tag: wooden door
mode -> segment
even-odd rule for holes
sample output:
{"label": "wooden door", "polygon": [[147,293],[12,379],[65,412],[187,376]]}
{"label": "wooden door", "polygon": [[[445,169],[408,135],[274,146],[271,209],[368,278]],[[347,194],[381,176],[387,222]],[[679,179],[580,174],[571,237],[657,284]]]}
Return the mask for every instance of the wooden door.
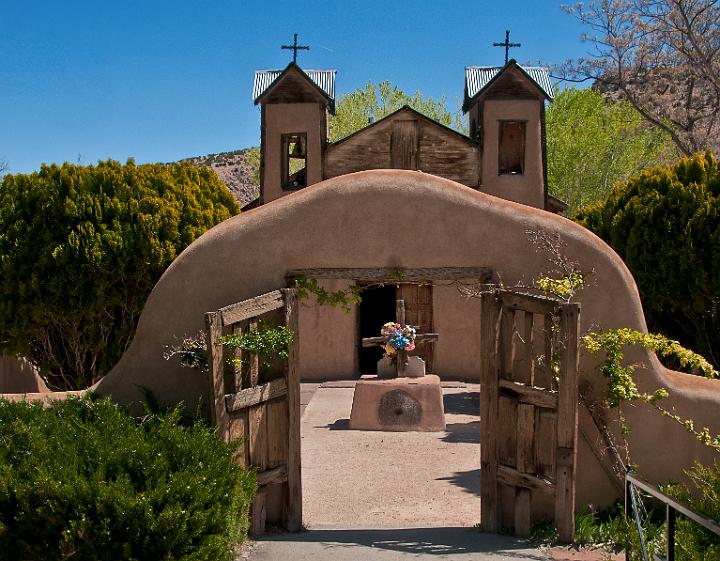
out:
{"label": "wooden door", "polygon": [[416,170],[418,165],[418,120],[393,120],[391,126],[391,140],[390,144],[391,156],[391,168],[396,169],[401,169]]}
{"label": "wooden door", "polygon": [[[398,299],[403,299],[405,303],[405,317],[406,324],[416,327],[418,333],[431,333],[433,330],[433,312],[432,285],[428,284],[416,284],[404,283],[399,285],[397,296]],[[426,363],[426,367],[429,372],[432,372],[433,356],[433,343],[429,341],[418,343],[414,351],[408,354],[415,356],[420,356]]]}
{"label": "wooden door", "polygon": [[[298,311],[296,290],[282,289],[234,304],[206,314],[209,357],[213,387],[213,419],[218,428],[218,436],[226,441],[242,440],[235,460],[244,467],[256,469],[259,488],[251,506],[251,533],[263,534],[267,522],[280,523],[289,531],[299,531],[302,525],[301,467],[300,462],[300,389],[297,365]],[[274,377],[272,372],[262,372],[257,354],[235,351],[234,358],[240,363],[229,372],[221,336],[230,332],[237,333],[256,328],[258,316],[281,309],[281,321],[295,333],[283,369]]]}
{"label": "wooden door", "polygon": [[528,537],[533,521],[532,515],[543,494],[549,497],[554,507],[553,512],[543,513],[555,521],[561,541],[571,542],[574,534],[575,474],[577,433],[578,362],[578,327],[579,305],[562,303],[557,300],[507,291],[497,291],[482,296],[481,429],[481,524],[489,533],[510,528],[517,536]]}

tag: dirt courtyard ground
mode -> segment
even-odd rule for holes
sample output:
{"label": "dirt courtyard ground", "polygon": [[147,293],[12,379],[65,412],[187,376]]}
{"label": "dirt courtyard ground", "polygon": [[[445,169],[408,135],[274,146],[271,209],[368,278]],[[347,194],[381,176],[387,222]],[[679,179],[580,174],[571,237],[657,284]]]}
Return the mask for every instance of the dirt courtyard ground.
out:
{"label": "dirt courtyard ground", "polygon": [[478,524],[480,517],[479,385],[450,383],[443,388],[447,431],[434,433],[357,431],[348,428],[354,390],[352,382],[332,382],[305,388],[304,397],[307,404],[302,419],[303,513],[305,526],[312,529],[469,527]]}

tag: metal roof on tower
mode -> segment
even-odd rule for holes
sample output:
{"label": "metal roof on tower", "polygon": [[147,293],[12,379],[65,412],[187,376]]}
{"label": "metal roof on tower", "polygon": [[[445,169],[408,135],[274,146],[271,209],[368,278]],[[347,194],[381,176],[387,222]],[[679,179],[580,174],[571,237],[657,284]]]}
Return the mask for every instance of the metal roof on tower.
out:
{"label": "metal roof on tower", "polygon": [[[301,69],[333,102],[335,99],[335,88],[336,70],[309,70]],[[264,70],[255,72],[252,94],[253,100],[257,100],[285,70]]]}
{"label": "metal roof on tower", "polygon": [[[507,66],[515,61],[511,60],[506,66],[470,66],[465,68],[465,77],[466,99],[472,99],[478,94]],[[549,99],[553,99],[554,93],[548,69],[543,67],[534,67],[524,66],[517,64],[517,67],[521,69],[543,92]]]}

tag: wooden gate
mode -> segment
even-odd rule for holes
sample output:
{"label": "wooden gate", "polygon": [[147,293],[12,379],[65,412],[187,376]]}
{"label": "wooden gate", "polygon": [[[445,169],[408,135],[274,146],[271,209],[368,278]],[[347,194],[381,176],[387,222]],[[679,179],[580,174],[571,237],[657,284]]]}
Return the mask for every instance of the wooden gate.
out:
{"label": "wooden gate", "polygon": [[482,352],[481,375],[481,525],[486,532],[497,532],[502,528],[511,529],[517,536],[528,537],[532,524],[540,517],[554,520],[561,541],[571,542],[574,534],[575,482],[577,429],[579,304],[505,290],[497,290],[482,296],[481,338]]}
{"label": "wooden gate", "polygon": [[[209,359],[212,376],[213,392],[212,415],[218,430],[218,436],[226,441],[242,439],[236,460],[246,468],[256,468],[259,490],[251,506],[251,533],[258,534],[264,532],[266,522],[280,522],[288,531],[299,531],[302,525],[301,463],[300,454],[300,390],[297,364],[298,310],[296,289],[284,289],[269,293],[206,313]],[[257,354],[234,350],[235,366],[228,367],[222,341],[222,335],[256,328],[260,316],[288,326],[295,333],[283,366],[275,372],[270,369],[261,370]]]}

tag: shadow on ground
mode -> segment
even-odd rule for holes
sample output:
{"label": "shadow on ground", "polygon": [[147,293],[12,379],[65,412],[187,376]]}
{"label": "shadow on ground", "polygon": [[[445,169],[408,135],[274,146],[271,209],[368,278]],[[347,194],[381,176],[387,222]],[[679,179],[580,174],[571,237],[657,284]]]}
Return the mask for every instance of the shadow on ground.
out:
{"label": "shadow on ground", "polygon": [[475,495],[480,496],[480,469],[473,470],[460,472],[455,472],[452,476],[436,478],[438,480],[443,481],[447,481],[456,486],[463,488],[467,492]]}
{"label": "shadow on ground", "polygon": [[[539,551],[533,549],[525,542],[508,536],[483,533],[473,528],[414,528],[412,529],[342,530],[314,530],[293,534],[282,534],[262,537],[259,542],[273,542],[274,546],[280,542],[293,543],[298,554],[301,548],[300,544],[314,543],[328,555],[326,560],[362,559],[362,547],[377,551],[378,549],[398,552],[420,558],[427,556],[455,556],[459,559],[509,559],[545,561],[546,557]],[[322,561],[326,559],[321,553],[312,558]],[[351,554],[348,548],[353,548]],[[480,555],[485,553],[489,556]]]}
{"label": "shadow on ground", "polygon": [[446,414],[479,415],[480,403],[480,392],[462,392],[460,393],[445,393],[443,396],[444,409]]}
{"label": "shadow on ground", "polygon": [[480,421],[472,421],[467,423],[451,423],[446,425],[446,435],[441,439],[445,442],[452,443],[480,443]]}

